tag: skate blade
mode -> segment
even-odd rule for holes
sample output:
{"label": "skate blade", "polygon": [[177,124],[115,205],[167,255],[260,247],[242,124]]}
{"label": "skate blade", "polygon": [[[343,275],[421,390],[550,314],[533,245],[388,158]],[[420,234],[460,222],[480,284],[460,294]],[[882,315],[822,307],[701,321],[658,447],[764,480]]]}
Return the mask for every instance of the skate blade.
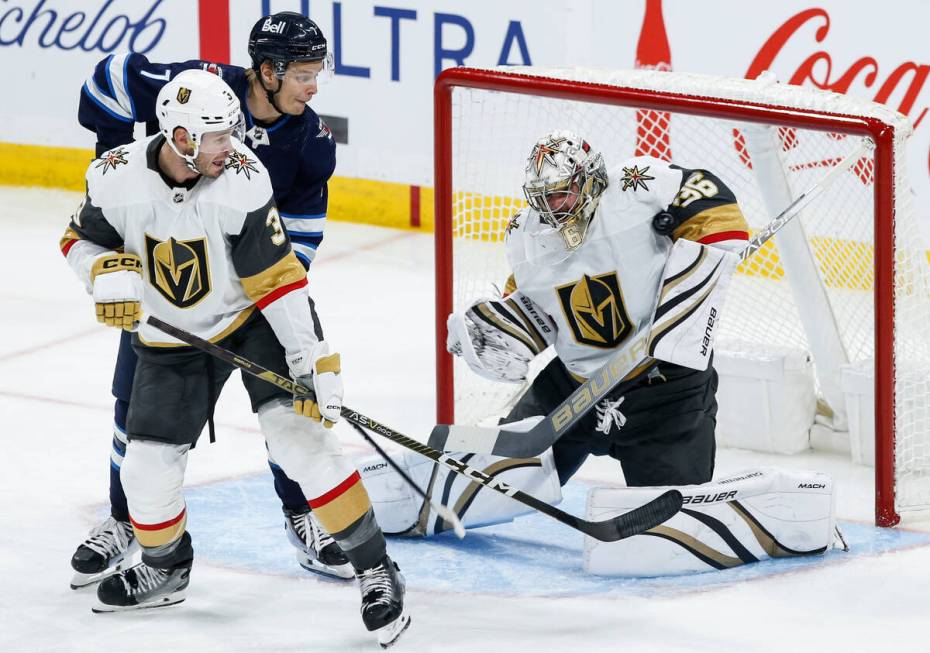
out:
{"label": "skate blade", "polygon": [[97,614],[106,613],[125,612],[153,608],[165,607],[177,604],[182,602],[186,599],[186,595],[184,591],[178,591],[157,600],[135,605],[127,606],[116,606],[104,604],[98,600],[96,604],[92,607],[92,612]]}
{"label": "skate blade", "polygon": [[410,625],[411,619],[405,609],[399,618],[375,631],[378,637],[379,643],[382,649],[387,649],[397,642],[397,641]]}
{"label": "skate blade", "polygon": [[304,569],[325,577],[343,580],[349,580],[355,577],[354,569],[349,563],[339,566],[332,566],[323,564],[318,560],[301,553],[297,552],[296,556],[298,564]]}
{"label": "skate blade", "polygon": [[102,571],[94,574],[86,574],[79,572],[75,572],[70,583],[70,589],[76,590],[96,584],[111,576],[127,569],[132,566],[133,560],[133,555],[140,550],[138,543],[135,539],[130,545],[125,552],[114,558],[113,563],[108,567]]}

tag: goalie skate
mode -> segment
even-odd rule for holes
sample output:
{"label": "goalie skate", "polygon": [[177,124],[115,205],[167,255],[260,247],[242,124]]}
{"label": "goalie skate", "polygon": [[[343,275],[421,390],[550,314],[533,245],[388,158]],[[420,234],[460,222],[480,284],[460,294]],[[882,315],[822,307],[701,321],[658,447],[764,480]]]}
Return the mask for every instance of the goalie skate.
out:
{"label": "goalie skate", "polygon": [[385,649],[393,645],[408,627],[411,620],[404,607],[405,580],[398,567],[389,557],[385,556],[377,566],[357,572],[362,598],[361,614],[366,628],[377,635],[380,646]]}
{"label": "goalie skate", "polygon": [[299,513],[284,508],[285,527],[289,539],[296,549],[296,558],[299,565],[309,571],[328,577],[348,580],[354,578],[354,571],[348,559],[335,541],[322,527],[311,512]]}
{"label": "goalie skate", "polygon": [[77,589],[97,583],[127,568],[130,564],[134,555],[140,548],[129,523],[110,517],[92,529],[85,540],[76,550],[71,561],[74,572],[70,585],[71,589]]}
{"label": "goalie skate", "polygon": [[179,603],[185,600],[191,569],[187,567],[167,570],[151,567],[142,562],[127,570],[104,580],[97,588],[97,603],[91,610],[96,613],[116,612],[167,606]]}

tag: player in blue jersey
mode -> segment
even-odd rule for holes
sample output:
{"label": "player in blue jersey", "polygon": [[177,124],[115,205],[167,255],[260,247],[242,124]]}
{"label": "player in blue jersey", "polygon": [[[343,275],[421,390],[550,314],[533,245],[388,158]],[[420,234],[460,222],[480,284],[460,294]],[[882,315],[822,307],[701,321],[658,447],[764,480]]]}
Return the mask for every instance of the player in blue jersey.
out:
{"label": "player in blue jersey", "polygon": [[[99,63],[82,88],[79,110],[79,123],[97,134],[96,155],[132,141],[137,122],[157,130],[155,99],[163,86],[181,71],[201,68],[219,75],[239,97],[246,125],[246,142],[268,170],[277,207],[298,260],[308,269],[322,240],[327,210],[327,182],[335,168],[335,142],[329,129],[308,103],[317,92],[319,79],[332,74],[332,60],[325,37],[315,23],[299,13],[283,12],[260,18],[250,32],[248,48],[253,66],[249,69],[197,60],[165,64],[151,63],[141,54],[111,55]],[[119,472],[126,445],[126,421],[136,363],[128,331],[122,332],[112,391],[116,398],[110,470],[111,516],[93,529],[74,554],[72,589],[94,583],[120,570],[136,548]],[[282,502],[287,537],[297,549],[297,561],[307,569],[339,578],[354,577],[348,559],[309,511],[307,500],[297,483],[289,479],[269,455],[275,489]],[[312,310],[318,339],[323,337],[316,311]],[[247,173],[247,166],[237,166],[236,173]]]}

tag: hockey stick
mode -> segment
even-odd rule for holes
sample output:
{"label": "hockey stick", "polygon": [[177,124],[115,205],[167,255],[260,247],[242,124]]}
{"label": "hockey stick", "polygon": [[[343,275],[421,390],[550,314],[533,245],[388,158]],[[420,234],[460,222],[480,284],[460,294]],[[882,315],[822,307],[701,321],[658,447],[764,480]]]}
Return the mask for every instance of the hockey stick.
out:
{"label": "hockey stick", "polygon": [[[616,389],[621,382],[633,380],[653,363],[654,359],[646,355],[652,334],[653,323],[651,319],[635,331],[628,343],[614,355],[551,412],[528,430],[507,430],[507,423],[499,428],[470,426],[438,425],[434,427],[428,441],[429,446],[438,450],[490,454],[506,457],[535,457],[550,447],[607,395]],[[858,147],[806,191],[802,193],[755,235],[738,254],[742,263],[757,251],[841,174],[857,162],[865,153],[874,149],[874,141],[864,137]]]}
{"label": "hockey stick", "polygon": [[451,524],[453,530],[459,539],[463,539],[466,534],[465,528],[458,517],[452,509],[445,505],[436,501],[419,487],[410,477],[375,441],[363,428],[353,421],[348,422],[404,480],[413,489],[422,497],[445,522]]}
{"label": "hockey stick", "polygon": [[[646,531],[670,519],[682,508],[682,494],[676,490],[670,490],[636,509],[604,521],[589,521],[576,517],[500,481],[445,454],[395,431],[384,425],[344,406],[340,415],[353,425],[370,430],[404,447],[427,457],[478,484],[488,487],[555,519],[598,540],[607,542],[620,540]],[[293,394],[313,396],[312,390],[195,335],[167,323],[152,315],[144,315],[142,320],[154,327],[227,363]]]}

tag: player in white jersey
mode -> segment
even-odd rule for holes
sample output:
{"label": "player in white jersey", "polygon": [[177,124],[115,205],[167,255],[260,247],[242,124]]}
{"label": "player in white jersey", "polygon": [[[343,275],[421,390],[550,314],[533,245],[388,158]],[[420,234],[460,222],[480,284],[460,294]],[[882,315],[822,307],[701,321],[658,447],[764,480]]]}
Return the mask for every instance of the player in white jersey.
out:
{"label": "player in white jersey", "polygon": [[[608,171],[601,156],[576,134],[557,130],[538,141],[528,159],[524,189],[530,206],[511,219],[506,232],[506,253],[513,272],[502,297],[477,301],[449,318],[448,351],[463,357],[476,373],[493,380],[520,382],[526,378],[529,361],[552,344],[557,356],[535,379],[503,422],[548,414],[611,357],[634,341],[634,334],[652,321],[663,276],[687,245],[704,252],[688,283],[709,269],[714,276],[713,294],[697,290],[689,295],[702,301],[698,308],[710,306],[725,289],[736,256],[727,252],[746,243],[748,227],[732,193],[719,178],[704,170],[688,170],[647,156],[631,159]],[[467,453],[466,463],[550,503],[559,502],[563,486],[590,454],[612,456],[620,461],[628,486],[697,484],[710,481],[714,467],[717,376],[707,356],[695,369],[671,362],[657,362],[637,370],[541,457],[526,459],[504,459],[496,456]],[[465,526],[501,523],[528,511],[523,507],[409,455],[401,459],[410,475],[456,510]],[[430,534],[450,528],[374,457],[360,465],[380,522],[388,533]],[[704,337],[705,322],[697,335],[677,342],[693,342]],[[668,306],[659,310],[681,311]]]}
{"label": "player in white jersey", "polygon": [[[267,170],[233,134],[241,118],[239,100],[219,77],[198,69],[181,73],[161,89],[157,100],[160,134],[105,153],[87,169],[87,195],[71,221],[62,243],[70,265],[93,294],[99,322],[130,329],[145,312],[243,355],[280,374],[289,374],[315,390],[316,401],[291,397],[275,386],[245,375],[244,382],[270,451],[289,477],[299,483],[319,521],[336,540],[355,569],[361,587],[363,623],[385,644],[393,643],[410,621],[403,610],[404,580],[389,556],[362,481],[329,428],[339,418],[342,396],[339,356],[315,335],[304,269],[294,253],[275,206]],[[194,557],[181,490],[188,451],[195,443],[232,368],[142,322],[132,342],[139,359],[127,423],[128,441],[121,471],[133,530],[142,548],[142,563],[105,580],[98,586],[96,611],[117,611],[168,605],[184,600]]]}
{"label": "player in white jersey", "polygon": [[[610,456],[619,460],[628,489],[593,489],[587,500],[601,511],[626,512],[655,496],[653,486],[679,486],[688,506],[671,521],[643,535],[608,544],[587,538],[584,568],[598,574],[650,576],[727,568],[771,557],[821,554],[833,544],[835,511],[832,480],[820,473],[791,474],[772,469],[753,470],[713,483],[717,377],[712,364],[714,331],[722,310],[726,289],[749,233],[733,193],[709,170],[689,170],[649,157],[633,157],[608,171],[600,154],[573,132],[556,131],[537,141],[528,160],[524,188],[529,207],[516,215],[507,228],[505,251],[513,271],[502,297],[479,300],[449,318],[447,348],[487,379],[515,382],[525,381],[531,360],[551,345],[556,357],[538,374],[502,422],[511,423],[549,415],[583,383],[595,390],[612,376],[600,371],[610,361],[628,360],[633,367],[628,376],[593,406],[582,392],[570,406],[583,415],[539,458],[504,459],[490,454],[449,453],[551,504],[561,499],[559,490],[590,454]],[[388,533],[429,534],[449,528],[375,459],[360,465],[380,522]],[[521,508],[407,456],[403,461],[409,473],[456,510],[466,527],[500,523],[521,514]]]}
{"label": "player in white jersey", "polygon": [[[689,170],[649,157],[632,158],[607,171],[603,158],[576,134],[557,130],[537,142],[527,163],[524,189],[529,205],[515,216],[507,228],[506,251],[513,272],[502,299],[478,302],[450,321],[449,350],[462,355],[464,339],[479,346],[465,348],[480,355],[465,358],[481,375],[516,382],[526,377],[528,361],[551,343],[557,356],[545,367],[503,422],[549,413],[619,349],[627,345],[638,327],[651,322],[663,273],[674,242],[682,238],[719,248],[734,249],[745,244],[749,230],[732,192],[719,178],[705,170]],[[710,482],[714,467],[717,376],[711,364],[701,371],[662,361],[651,363],[633,374],[556,443],[553,449],[559,480],[563,486],[589,455],[609,455],[620,462],[628,486],[684,485]]]}

